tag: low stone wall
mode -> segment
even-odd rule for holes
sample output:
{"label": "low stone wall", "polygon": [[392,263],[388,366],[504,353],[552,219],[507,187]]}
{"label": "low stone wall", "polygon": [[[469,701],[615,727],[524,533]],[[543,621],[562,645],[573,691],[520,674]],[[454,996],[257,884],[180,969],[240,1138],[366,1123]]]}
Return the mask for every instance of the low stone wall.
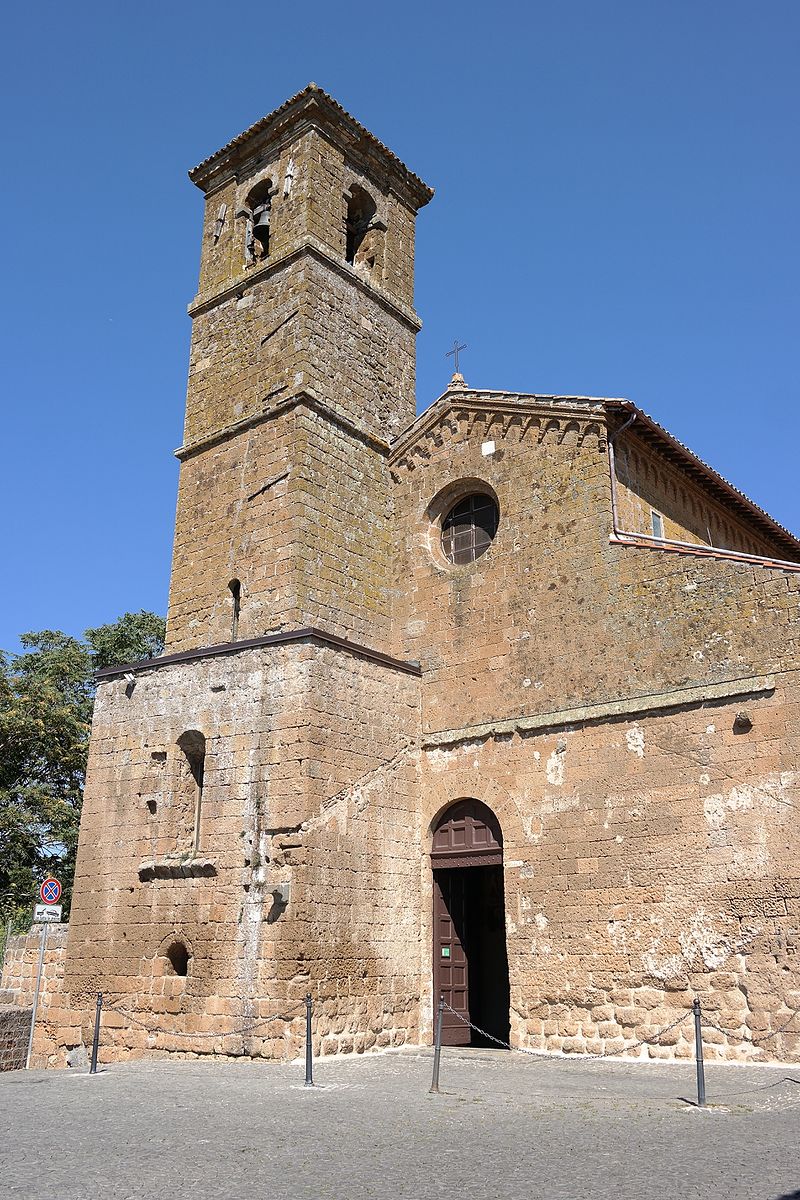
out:
{"label": "low stone wall", "polygon": [[10,1071],[24,1068],[26,1059],[32,1009],[19,1007],[13,1003],[3,1003],[4,995],[0,992],[0,1071]]}
{"label": "low stone wall", "polygon": [[[68,925],[35,926],[28,933],[9,938],[5,948],[0,983],[0,1070],[24,1068],[37,975],[41,938],[46,927],[46,943],[39,993],[39,1002],[31,1061],[31,1067],[55,1066],[56,1026],[64,1022],[62,990]],[[16,1047],[21,1036],[23,1043],[21,1062]],[[24,1026],[24,1034],[19,1034],[20,1023]]]}

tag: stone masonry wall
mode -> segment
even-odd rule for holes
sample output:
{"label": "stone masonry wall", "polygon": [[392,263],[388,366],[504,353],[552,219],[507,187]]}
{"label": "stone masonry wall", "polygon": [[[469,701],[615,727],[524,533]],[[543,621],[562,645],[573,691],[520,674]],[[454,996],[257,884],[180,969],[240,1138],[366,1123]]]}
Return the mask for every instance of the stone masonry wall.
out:
{"label": "stone masonry wall", "polygon": [[[0,982],[0,1071],[25,1067],[43,926],[34,926],[29,933],[10,938],[6,945]],[[49,925],[41,976],[36,1027],[31,1059],[31,1067],[44,1066],[52,1062],[60,1029],[68,1053],[81,1040],[75,1036],[73,1019],[65,1014],[63,1006],[63,979],[68,931],[68,925]]]}
{"label": "stone masonry wall", "polygon": [[[800,1059],[800,1017],[759,1051],[751,1043],[784,1027],[800,1009],[797,953],[800,948],[800,887],[796,827],[800,741],[796,721],[800,679],[795,672],[772,691],[715,702],[687,703],[612,720],[568,721],[541,730],[520,728],[426,747],[423,756],[423,828],[429,829],[442,808],[460,796],[477,796],[497,814],[503,828],[507,933],[511,990],[512,1041],[555,1051],[602,1053],[633,1046],[690,1011],[693,996],[699,996],[707,1019],[731,1033],[705,1030],[710,1058]],[[652,1057],[688,1057],[693,1053],[691,1020],[645,1053]],[[735,733],[733,722],[744,705],[754,723],[750,733]],[[430,876],[427,872],[423,909],[430,938]],[[426,1003],[427,1029],[432,1019],[432,996]]]}
{"label": "stone masonry wall", "polygon": [[166,651],[173,652],[230,641],[232,636],[233,600],[228,584],[235,578],[241,582],[241,611],[237,638],[246,639],[300,624],[296,555],[302,499],[300,483],[291,448],[297,435],[298,410],[292,410],[187,459],[181,466],[167,629]]}
{"label": "stone masonry wall", "polygon": [[[298,1003],[309,987],[319,1002],[316,1037],[327,1050],[373,1039],[406,1040],[417,1026],[419,981],[413,943],[406,939],[408,888],[398,889],[398,880],[418,879],[418,853],[413,820],[417,681],[412,676],[341,651],[303,643],[154,668],[140,674],[130,697],[122,679],[101,685],[97,699],[69,943],[64,1005],[82,1013],[101,989],[112,1005],[104,1017],[104,1057],[154,1052],[286,1055],[297,1051],[302,1028]],[[207,737],[200,845],[196,852],[182,839],[179,736],[184,729],[200,729]],[[187,947],[191,958],[185,978],[171,971],[168,951],[177,938]],[[288,1007],[298,1009],[294,1023],[257,1026],[257,1022]],[[275,901],[273,890],[288,883],[288,908]]]}
{"label": "stone masonry wall", "polygon": [[[798,647],[800,578],[788,571],[611,544],[610,482],[602,435],[590,411],[571,428],[575,413],[488,413],[465,397],[394,457],[398,556],[396,571],[397,654],[421,661],[423,749],[420,797],[426,845],[436,816],[457,798],[474,795],[498,814],[503,830],[513,1037],[528,1045],[565,1051],[617,1049],[676,1019],[699,993],[711,1015],[731,1036],[709,1032],[723,1058],[755,1054],[747,1039],[777,1031],[800,1006],[800,976],[796,964],[800,886],[795,815],[798,803]],[[487,553],[469,566],[453,567],[440,554],[438,521],[456,499],[476,487],[495,493],[501,510],[499,532]],[[764,1042],[764,1057],[800,1057],[796,1030]],[[430,945],[431,872],[423,867],[422,941]],[[653,1055],[689,1054],[688,1024]],[[430,972],[427,976],[423,1036],[432,1021]]]}
{"label": "stone masonry wall", "polygon": [[27,1049],[32,1011],[12,1004],[5,1004],[0,993],[0,1072],[23,1069],[26,1063]]}

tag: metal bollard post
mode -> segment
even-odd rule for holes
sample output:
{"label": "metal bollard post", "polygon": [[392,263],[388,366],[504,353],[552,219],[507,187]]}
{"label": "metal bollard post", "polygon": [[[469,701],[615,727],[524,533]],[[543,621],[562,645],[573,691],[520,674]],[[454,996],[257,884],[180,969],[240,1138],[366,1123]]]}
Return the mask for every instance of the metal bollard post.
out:
{"label": "metal bollard post", "polygon": [[94,1029],[90,1070],[90,1074],[97,1073],[97,1064],[99,1043],[101,1016],[103,997],[100,991],[97,996]]}
{"label": "metal bollard post", "polygon": [[442,1036],[443,1015],[445,1003],[443,994],[439,999],[435,1044],[432,1082],[428,1093],[439,1094],[439,1078]]}
{"label": "metal bollard post", "polygon": [[312,1031],[311,1032],[312,1009],[312,996],[308,992],[305,999],[306,1011],[306,1037],[305,1070],[305,1087],[313,1087]]}
{"label": "metal bollard post", "polygon": [[695,998],[693,1002],[697,1086],[697,1101],[698,1107],[705,1107],[706,1103],[701,1022],[701,1007],[699,999]]}

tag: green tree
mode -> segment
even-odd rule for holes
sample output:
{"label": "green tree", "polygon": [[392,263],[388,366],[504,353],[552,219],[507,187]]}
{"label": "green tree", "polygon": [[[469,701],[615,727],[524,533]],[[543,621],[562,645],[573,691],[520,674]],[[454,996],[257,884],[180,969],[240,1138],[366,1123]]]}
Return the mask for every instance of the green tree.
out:
{"label": "green tree", "polygon": [[163,649],[164,620],[152,613],[124,614],[117,622],[88,630],[83,641],[53,630],[22,635],[23,654],[0,656],[0,918],[5,920],[23,913],[34,902],[39,881],[47,874],[57,874],[65,886],[65,904],[69,906],[94,698],[94,672],[101,668],[156,656]]}
{"label": "green tree", "polygon": [[114,623],[87,630],[85,635],[92,652],[92,666],[94,670],[156,657],[163,651],[165,632],[165,623],[163,618],[151,612],[141,611],[137,613],[126,613]]}

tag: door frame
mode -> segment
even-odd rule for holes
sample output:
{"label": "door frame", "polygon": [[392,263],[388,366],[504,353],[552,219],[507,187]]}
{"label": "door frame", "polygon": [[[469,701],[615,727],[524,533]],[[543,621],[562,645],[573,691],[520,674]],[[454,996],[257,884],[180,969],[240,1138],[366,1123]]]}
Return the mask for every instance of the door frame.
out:
{"label": "door frame", "polygon": [[[464,798],[453,802],[440,812],[432,827],[431,869],[432,921],[431,953],[434,1014],[438,1011],[439,998],[445,989],[441,981],[442,963],[437,908],[439,886],[434,874],[437,870],[492,866],[503,867],[503,835],[498,819],[489,807],[475,798]],[[443,1015],[443,1044],[456,1045],[469,1044],[471,1031],[465,1023],[446,1011]],[[466,1013],[469,1017],[469,975],[467,962],[466,991]],[[433,1034],[435,1039],[436,1019],[435,1014]],[[461,1027],[465,1032],[460,1039]]]}

